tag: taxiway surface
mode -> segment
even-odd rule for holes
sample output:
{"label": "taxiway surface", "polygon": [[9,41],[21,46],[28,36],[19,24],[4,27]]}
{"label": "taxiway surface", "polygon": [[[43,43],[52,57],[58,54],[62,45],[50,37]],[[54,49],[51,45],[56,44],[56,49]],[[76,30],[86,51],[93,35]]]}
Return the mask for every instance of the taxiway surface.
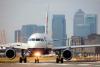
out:
{"label": "taxiway surface", "polygon": [[62,64],[60,63],[55,63],[51,62],[53,63],[45,62],[47,63],[42,62],[40,63],[0,63],[0,67],[100,67],[100,62],[67,62]]}

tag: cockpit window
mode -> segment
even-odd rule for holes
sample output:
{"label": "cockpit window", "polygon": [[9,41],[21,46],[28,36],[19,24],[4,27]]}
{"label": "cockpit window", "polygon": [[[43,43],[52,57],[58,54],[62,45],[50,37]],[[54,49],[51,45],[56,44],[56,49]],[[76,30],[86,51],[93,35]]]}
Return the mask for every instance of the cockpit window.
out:
{"label": "cockpit window", "polygon": [[30,39],[30,41],[44,41],[44,39],[38,38],[36,39]]}
{"label": "cockpit window", "polygon": [[36,41],[44,41],[44,39],[38,39],[40,38],[36,39]]}
{"label": "cockpit window", "polygon": [[36,41],[41,41],[41,39],[36,39]]}

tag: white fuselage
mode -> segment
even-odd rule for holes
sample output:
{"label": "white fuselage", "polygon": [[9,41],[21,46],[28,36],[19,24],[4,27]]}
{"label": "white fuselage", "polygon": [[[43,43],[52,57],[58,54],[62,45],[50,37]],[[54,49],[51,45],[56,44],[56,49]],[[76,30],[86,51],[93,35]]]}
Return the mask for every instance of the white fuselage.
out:
{"label": "white fuselage", "polygon": [[46,44],[47,46],[46,42],[38,41],[28,41],[29,47],[30,48],[46,48],[47,47]]}
{"label": "white fuselage", "polygon": [[28,46],[30,47],[28,47],[31,52],[31,55],[32,53],[35,57],[35,54],[39,54],[42,55],[49,54],[50,51],[52,47],[49,43],[48,45],[48,41],[47,38],[45,34],[38,33],[34,33],[36,34],[33,34],[29,37],[28,42]]}
{"label": "white fuselage", "polygon": [[33,34],[29,37],[28,42],[29,48],[50,48],[47,42],[47,38],[45,34],[36,33],[34,34]]}

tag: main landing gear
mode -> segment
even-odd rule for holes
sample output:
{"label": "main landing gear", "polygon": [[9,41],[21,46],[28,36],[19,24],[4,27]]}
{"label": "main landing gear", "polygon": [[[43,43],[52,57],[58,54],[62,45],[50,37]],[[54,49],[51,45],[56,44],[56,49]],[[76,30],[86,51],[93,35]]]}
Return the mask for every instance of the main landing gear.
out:
{"label": "main landing gear", "polygon": [[21,57],[19,58],[19,62],[22,63],[22,62],[26,63],[27,61],[27,57],[25,56],[24,49],[21,49]]}
{"label": "main landing gear", "polygon": [[62,52],[63,51],[59,50],[55,53],[58,55],[56,59],[56,63],[63,63],[64,58],[62,56]]}
{"label": "main landing gear", "polygon": [[24,62],[25,64],[27,62],[27,58],[25,57],[20,57],[19,60],[20,63]]}
{"label": "main landing gear", "polygon": [[60,63],[59,62],[63,63],[63,57],[59,57],[59,55],[56,59],[56,63]]}

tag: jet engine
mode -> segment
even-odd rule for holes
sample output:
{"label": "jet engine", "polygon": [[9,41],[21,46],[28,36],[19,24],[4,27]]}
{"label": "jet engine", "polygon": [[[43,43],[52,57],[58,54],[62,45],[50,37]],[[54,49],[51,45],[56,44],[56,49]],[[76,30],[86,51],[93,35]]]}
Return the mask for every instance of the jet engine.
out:
{"label": "jet engine", "polygon": [[7,49],[5,52],[5,56],[10,59],[14,59],[16,56],[16,51],[13,49]]}
{"label": "jet engine", "polygon": [[64,59],[69,60],[72,58],[72,54],[70,50],[64,50],[62,55]]}

